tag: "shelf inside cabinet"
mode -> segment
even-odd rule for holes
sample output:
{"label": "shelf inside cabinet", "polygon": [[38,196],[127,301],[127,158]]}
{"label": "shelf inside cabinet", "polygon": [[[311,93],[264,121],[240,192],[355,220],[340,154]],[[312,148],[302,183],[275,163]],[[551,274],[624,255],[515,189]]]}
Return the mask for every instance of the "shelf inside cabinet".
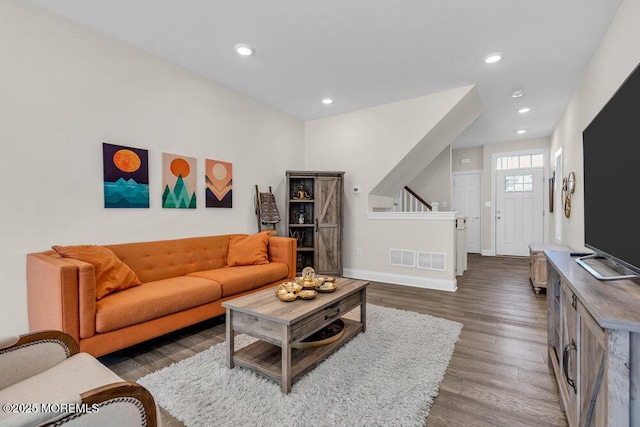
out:
{"label": "shelf inside cabinet", "polygon": [[342,199],[344,191],[343,182],[344,172],[324,171],[287,171],[286,198],[287,203],[286,212],[286,234],[297,240],[297,264],[295,268],[299,271],[306,267],[311,267],[315,269],[316,273],[331,276],[342,276]]}

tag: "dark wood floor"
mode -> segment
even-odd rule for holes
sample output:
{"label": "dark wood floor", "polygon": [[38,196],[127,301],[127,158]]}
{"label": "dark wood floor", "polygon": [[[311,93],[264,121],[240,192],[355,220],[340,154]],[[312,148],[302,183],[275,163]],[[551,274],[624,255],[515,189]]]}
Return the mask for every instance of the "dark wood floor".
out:
{"label": "dark wood floor", "polygon": [[[461,322],[464,326],[445,377],[427,420],[427,426],[566,426],[566,420],[560,408],[558,390],[547,364],[546,341],[546,295],[534,293],[528,278],[528,259],[469,255],[469,268],[462,277],[458,277],[458,292],[452,293],[378,283],[372,283],[368,289],[368,303],[415,311]],[[124,379],[134,381],[147,374],[197,353],[223,341],[225,333],[223,319],[217,318],[100,358],[99,359]],[[167,426],[183,425],[163,411],[163,423]]]}

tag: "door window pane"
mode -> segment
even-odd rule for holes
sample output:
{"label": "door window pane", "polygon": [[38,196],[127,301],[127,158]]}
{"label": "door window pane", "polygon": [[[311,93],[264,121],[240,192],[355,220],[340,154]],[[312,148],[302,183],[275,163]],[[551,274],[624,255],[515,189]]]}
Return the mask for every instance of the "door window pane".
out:
{"label": "door window pane", "polygon": [[519,168],[519,156],[511,156],[507,158],[507,168],[510,169],[515,169]]}
{"label": "door window pane", "polygon": [[531,167],[531,155],[522,155],[524,156],[520,156],[520,167],[523,168],[527,168]]}
{"label": "door window pane", "polygon": [[532,155],[532,167],[542,167],[544,166],[543,155],[541,154],[535,154],[537,155]]}
{"label": "door window pane", "polygon": [[514,175],[510,176],[505,176],[505,192],[529,192],[533,191],[533,175]]}

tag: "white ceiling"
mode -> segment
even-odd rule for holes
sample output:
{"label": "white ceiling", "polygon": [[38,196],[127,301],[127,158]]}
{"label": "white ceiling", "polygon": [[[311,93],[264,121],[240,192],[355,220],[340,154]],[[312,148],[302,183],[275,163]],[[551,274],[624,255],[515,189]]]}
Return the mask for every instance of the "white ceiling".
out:
{"label": "white ceiling", "polygon": [[[300,119],[309,120],[473,84],[478,87],[485,112],[454,143],[455,149],[490,143],[549,136],[563,111],[582,73],[612,20],[621,0],[325,0],[312,2],[301,0],[29,0],[36,4],[179,65]],[[247,58],[234,54],[233,45],[246,42],[255,48],[255,55]],[[505,58],[496,64],[486,65],[482,59],[491,52],[502,52]],[[526,95],[516,100],[509,95],[516,89],[523,89]],[[336,100],[331,106],[322,105],[320,99],[328,96]],[[529,105],[531,112],[520,116],[517,109]],[[527,129],[526,135],[515,135],[517,129]]]}

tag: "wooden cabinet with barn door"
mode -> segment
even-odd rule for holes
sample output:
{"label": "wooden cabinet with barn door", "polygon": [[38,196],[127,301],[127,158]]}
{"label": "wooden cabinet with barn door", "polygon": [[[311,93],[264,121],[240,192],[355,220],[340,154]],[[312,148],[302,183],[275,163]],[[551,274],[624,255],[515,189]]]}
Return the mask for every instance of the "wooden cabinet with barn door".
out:
{"label": "wooden cabinet with barn door", "polygon": [[547,286],[549,364],[556,377],[562,403],[569,426],[613,426],[617,427],[640,426],[640,313],[640,285],[629,280],[599,281],[577,264],[569,252],[544,250],[547,261]]}
{"label": "wooden cabinet with barn door", "polygon": [[336,276],[342,276],[342,249],[344,172],[304,171],[287,171],[287,204],[286,213],[287,235],[297,240],[297,271],[300,272],[303,268],[308,266],[313,267],[317,275]]}

